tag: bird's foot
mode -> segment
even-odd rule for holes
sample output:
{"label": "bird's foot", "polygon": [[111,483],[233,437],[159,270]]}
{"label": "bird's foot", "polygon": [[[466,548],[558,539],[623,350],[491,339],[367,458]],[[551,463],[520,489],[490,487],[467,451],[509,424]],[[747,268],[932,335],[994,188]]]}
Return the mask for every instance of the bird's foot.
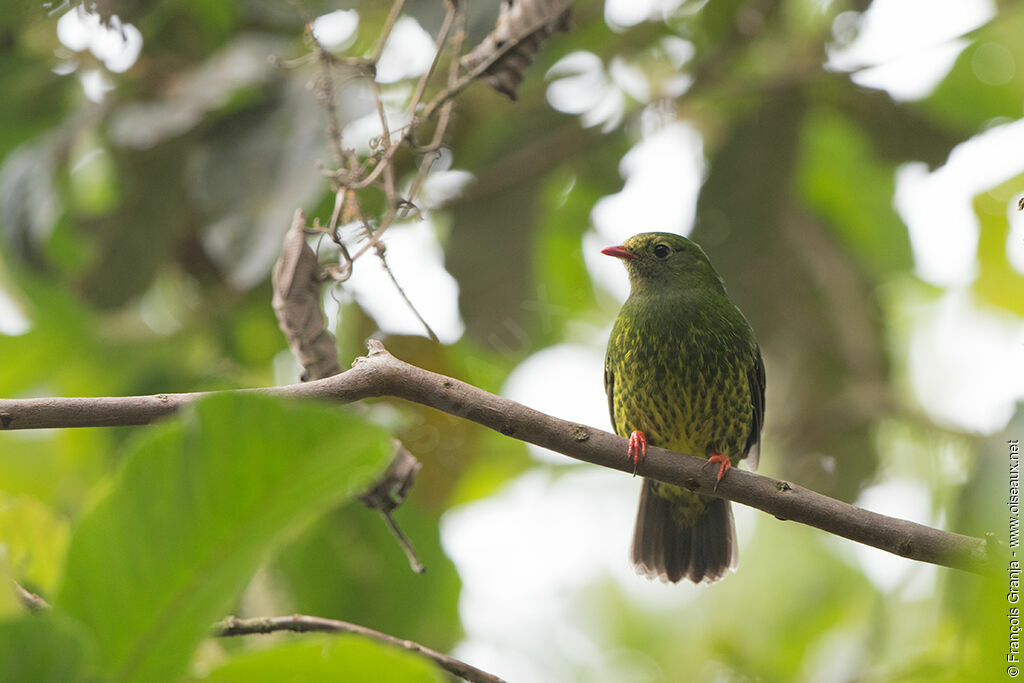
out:
{"label": "bird's foot", "polygon": [[708,464],[715,463],[720,465],[713,490],[717,492],[718,486],[724,475],[732,466],[731,462],[727,456],[714,450],[704,466],[705,468]]}
{"label": "bird's foot", "polygon": [[628,456],[633,463],[633,476],[636,476],[639,464],[646,456],[648,443],[645,435],[642,431],[634,430],[629,437]]}

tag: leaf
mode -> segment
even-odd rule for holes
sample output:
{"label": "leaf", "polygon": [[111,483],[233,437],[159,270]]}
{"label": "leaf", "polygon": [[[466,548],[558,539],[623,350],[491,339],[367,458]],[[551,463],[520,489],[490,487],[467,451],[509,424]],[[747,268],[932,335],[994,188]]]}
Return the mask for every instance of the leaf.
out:
{"label": "leaf", "polygon": [[421,657],[378,643],[354,636],[304,636],[298,639],[263,650],[238,655],[200,680],[210,683],[245,681],[249,683],[291,681],[344,681],[348,683],[374,683],[384,680],[396,683],[413,682],[438,683],[447,680],[440,670]]}
{"label": "leaf", "polygon": [[35,590],[51,593],[55,589],[68,545],[69,527],[67,520],[58,516],[53,509],[31,498],[12,498],[0,493],[0,548],[12,577],[20,583],[26,584]]}
{"label": "leaf", "polygon": [[973,207],[979,222],[978,261],[978,277],[972,287],[982,300],[1024,316],[1024,278],[1009,261],[1007,250],[1010,230],[1008,214],[1019,210],[1013,200],[1024,186],[1024,174],[1008,180],[989,191],[980,194],[973,199]]}
{"label": "leaf", "polygon": [[473,70],[486,64],[484,80],[499,92],[515,101],[517,87],[524,77],[524,72],[545,40],[557,31],[568,31],[571,11],[571,0],[504,0],[501,5],[494,30],[469,53],[462,58],[461,63],[466,69]]}
{"label": "leaf", "polygon": [[76,625],[56,614],[36,614],[23,616],[19,619],[0,622],[0,681],[23,681],[35,683],[71,683],[87,680],[92,651],[84,636]]}
{"label": "leaf", "polygon": [[[234,38],[217,52],[193,67],[181,71],[168,85],[159,99],[125,102],[115,109],[111,116],[110,135],[115,144],[136,149],[148,149],[189,132],[213,114],[222,114],[237,110],[263,96],[263,91],[271,85],[277,73],[269,56],[286,50],[287,44],[279,38],[262,34],[245,33]],[[205,3],[198,3],[196,9],[204,7]]]}
{"label": "leaf", "polygon": [[25,143],[8,154],[0,167],[0,240],[9,254],[31,262],[40,258],[40,245],[49,237],[62,210],[55,183],[57,143],[55,136],[49,135],[32,142]]}
{"label": "leaf", "polygon": [[1007,5],[1005,9],[1000,8],[999,17],[973,33],[973,41],[959,56],[949,74],[929,97],[922,101],[922,105],[944,123],[968,130],[975,130],[989,120],[998,117],[1018,118],[1021,113],[1021,100],[1024,95],[1024,71],[1019,66],[1024,63],[1024,41],[1019,40],[1024,27],[1024,7]]}
{"label": "leaf", "polygon": [[307,88],[308,74],[296,72],[283,83],[272,102],[227,116],[189,148],[189,167],[184,177],[189,203],[206,218],[200,235],[205,252],[236,288],[249,289],[262,282],[270,271],[279,249],[283,229],[289,225],[296,207],[315,203],[324,190],[325,181],[316,164],[326,148],[321,125],[308,125],[324,114]]}
{"label": "leaf", "polygon": [[877,159],[869,139],[860,128],[841,115],[825,110],[817,110],[811,113],[803,130],[801,162],[798,168],[798,183],[807,201],[833,228],[866,270],[877,275],[911,267],[912,261],[906,230],[893,209],[894,175],[892,166]]}
{"label": "leaf", "polygon": [[304,213],[297,209],[272,273],[273,291],[273,307],[281,329],[288,341],[290,349],[303,368],[302,380],[307,382],[340,373],[335,337],[327,330],[321,302],[321,269],[315,253],[306,241],[304,230],[306,221]]}
{"label": "leaf", "polygon": [[64,584],[55,606],[81,621],[97,639],[102,674],[116,680],[160,681],[173,679],[183,671],[195,647],[215,620],[224,616],[267,552],[292,532],[328,510],[346,496],[362,491],[390,458],[392,441],[385,432],[333,407],[282,403],[256,395],[222,395],[206,399],[180,421],[155,427],[132,447],[110,493],[87,514],[72,538]]}
{"label": "leaf", "polygon": [[415,540],[417,552],[428,570],[422,574],[412,572],[394,539],[376,514],[356,506],[341,508],[320,520],[279,553],[272,567],[272,574],[287,590],[292,600],[290,609],[300,613],[340,617],[442,651],[454,646],[463,634],[458,612],[460,581],[454,566],[441,547],[439,512],[417,500],[425,496],[420,483],[396,515],[405,532]]}

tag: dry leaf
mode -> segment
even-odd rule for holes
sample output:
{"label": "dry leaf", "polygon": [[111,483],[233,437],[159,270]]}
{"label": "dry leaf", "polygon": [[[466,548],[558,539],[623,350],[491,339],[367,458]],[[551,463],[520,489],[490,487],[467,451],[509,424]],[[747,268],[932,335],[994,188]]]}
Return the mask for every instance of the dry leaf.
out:
{"label": "dry leaf", "polygon": [[416,554],[412,545],[393,518],[392,513],[405,499],[413,484],[421,464],[401,443],[396,441],[396,454],[388,468],[379,480],[370,489],[356,497],[364,505],[380,513],[408,559],[411,569],[417,573],[423,573],[426,569]]}
{"label": "dry leaf", "polygon": [[285,335],[291,350],[304,369],[301,380],[309,381],[337,374],[340,370],[334,336],[326,328],[326,322],[321,305],[321,269],[315,254],[307,243],[304,231],[305,215],[298,209],[283,242],[281,254],[273,269],[273,306],[280,328]]}
{"label": "dry leaf", "polygon": [[571,0],[504,0],[501,5],[495,29],[469,53],[462,58],[461,63],[466,68],[472,70],[486,64],[483,78],[496,90],[515,100],[517,87],[523,79],[523,73],[539,50],[542,43],[555,32],[568,30],[571,11]]}

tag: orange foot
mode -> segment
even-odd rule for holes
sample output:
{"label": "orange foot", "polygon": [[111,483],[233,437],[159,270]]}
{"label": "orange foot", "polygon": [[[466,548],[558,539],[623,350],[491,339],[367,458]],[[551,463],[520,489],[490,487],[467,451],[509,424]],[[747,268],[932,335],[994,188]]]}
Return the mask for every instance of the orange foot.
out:
{"label": "orange foot", "polygon": [[629,459],[633,462],[634,466],[633,471],[633,476],[637,475],[637,468],[642,459],[646,456],[648,443],[645,435],[642,431],[636,430],[631,433],[629,438],[628,455]]}
{"label": "orange foot", "polygon": [[725,473],[732,467],[731,463],[728,457],[725,455],[714,450],[704,466],[711,463],[716,463],[720,465],[713,490],[717,492],[718,486]]}

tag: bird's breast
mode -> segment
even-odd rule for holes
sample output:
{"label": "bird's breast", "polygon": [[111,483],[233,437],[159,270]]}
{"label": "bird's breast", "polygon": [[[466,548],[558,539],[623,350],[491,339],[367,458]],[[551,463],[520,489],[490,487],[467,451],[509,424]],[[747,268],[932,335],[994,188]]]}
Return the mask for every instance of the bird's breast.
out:
{"label": "bird's breast", "polygon": [[635,430],[643,431],[651,444],[702,457],[712,450],[724,453],[737,462],[742,456],[749,430],[750,404],[749,388],[735,342],[720,332],[683,320],[670,325],[652,319],[634,318],[616,324],[609,344],[608,367],[614,378],[611,400],[616,430],[624,436]]}

